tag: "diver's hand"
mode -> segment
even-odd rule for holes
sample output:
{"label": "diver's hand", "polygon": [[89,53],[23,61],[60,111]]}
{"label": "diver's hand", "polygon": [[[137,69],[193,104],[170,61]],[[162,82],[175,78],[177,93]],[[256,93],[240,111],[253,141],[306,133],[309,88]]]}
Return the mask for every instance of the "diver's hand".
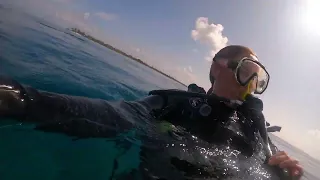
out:
{"label": "diver's hand", "polygon": [[290,157],[289,157],[287,153],[283,151],[279,151],[270,158],[268,164],[271,165],[277,165],[281,168],[284,169],[288,169],[291,175],[295,177],[301,177],[303,174],[303,169],[302,167],[297,160]]}
{"label": "diver's hand", "polygon": [[23,98],[23,94],[22,90],[23,90],[22,86],[17,82],[11,79],[6,77],[0,76],[0,117],[3,117],[15,115],[22,114],[24,110],[25,104],[26,103]]}

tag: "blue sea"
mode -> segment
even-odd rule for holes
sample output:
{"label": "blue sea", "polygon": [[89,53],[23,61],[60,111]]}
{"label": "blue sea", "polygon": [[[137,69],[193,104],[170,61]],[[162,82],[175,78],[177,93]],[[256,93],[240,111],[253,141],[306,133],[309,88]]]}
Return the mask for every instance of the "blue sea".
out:
{"label": "blue sea", "polygon": [[[33,86],[38,89],[71,95],[84,96],[92,98],[101,98],[107,100],[114,101],[122,99],[127,100],[135,100],[147,95],[150,90],[159,89],[187,89],[182,85],[160,74],[149,68],[76,34],[45,20],[9,7],[0,6],[0,74],[9,76],[24,84]],[[74,141],[69,137],[58,134],[35,131],[31,125],[26,125],[9,120],[0,122],[0,180],[38,179],[44,180],[69,179],[108,179],[111,173],[127,172],[138,167],[139,161],[140,143],[138,139],[124,154],[114,141],[102,139],[89,139]],[[315,180],[320,178],[320,162],[272,134],[273,139],[280,149],[285,150],[290,154],[299,159],[306,171],[303,179]],[[116,172],[112,172],[115,158],[120,160]]]}

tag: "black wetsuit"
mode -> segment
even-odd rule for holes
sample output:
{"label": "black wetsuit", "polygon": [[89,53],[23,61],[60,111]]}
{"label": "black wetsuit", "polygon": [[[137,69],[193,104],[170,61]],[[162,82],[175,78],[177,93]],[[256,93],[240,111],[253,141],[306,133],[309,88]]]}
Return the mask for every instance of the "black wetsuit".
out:
{"label": "black wetsuit", "polygon": [[[146,145],[142,147],[141,156],[141,164],[138,170],[125,175],[118,176],[118,179],[129,179],[133,177],[145,179],[170,179],[174,180],[191,179],[228,179],[232,178],[239,179],[252,179],[256,178],[267,179],[279,179],[277,174],[267,166],[263,165],[265,158],[262,145],[263,138],[257,123],[261,121],[265,124],[262,112],[262,102],[258,99],[253,97],[242,105],[236,108],[231,108],[223,101],[205,96],[196,97],[182,91],[154,91],[147,97],[138,101],[132,102],[121,101],[113,102],[97,99],[90,99],[82,97],[75,97],[47,92],[39,91],[29,87],[23,87],[17,82],[7,78],[0,77],[0,117],[13,117],[22,122],[37,123],[36,129],[44,131],[57,132],[80,138],[97,137],[112,137],[120,133],[136,129],[140,130],[137,136],[142,139]],[[164,120],[172,123],[166,132],[158,132],[158,127]],[[258,169],[260,173],[248,167],[243,167],[243,163],[248,163]],[[232,166],[225,161],[233,161],[237,164]]]}

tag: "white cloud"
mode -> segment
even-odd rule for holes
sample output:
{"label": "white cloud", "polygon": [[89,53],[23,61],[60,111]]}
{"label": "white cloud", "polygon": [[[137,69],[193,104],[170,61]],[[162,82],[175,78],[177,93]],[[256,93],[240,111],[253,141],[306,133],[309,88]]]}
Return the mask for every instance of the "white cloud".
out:
{"label": "white cloud", "polygon": [[228,38],[221,33],[224,29],[224,27],[220,24],[209,24],[208,19],[209,18],[203,17],[199,17],[196,21],[195,25],[195,29],[191,31],[191,36],[193,40],[198,41],[209,46],[210,50],[211,51],[207,57],[205,57],[206,60],[211,61],[215,54],[221,49],[227,45],[228,39]]}
{"label": "white cloud", "polygon": [[312,130],[309,130],[307,133],[307,134],[315,137],[316,138],[320,139],[320,130],[316,129]]}
{"label": "white cloud", "polygon": [[102,12],[98,12],[94,14],[96,15],[96,16],[106,21],[110,21],[115,19],[118,17],[114,14]]}

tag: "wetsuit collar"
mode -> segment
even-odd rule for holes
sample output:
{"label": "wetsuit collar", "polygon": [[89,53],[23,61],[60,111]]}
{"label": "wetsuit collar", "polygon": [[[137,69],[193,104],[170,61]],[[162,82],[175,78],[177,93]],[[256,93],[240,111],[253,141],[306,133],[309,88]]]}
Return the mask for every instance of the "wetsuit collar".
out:
{"label": "wetsuit collar", "polygon": [[210,96],[214,96],[218,98],[228,106],[234,108],[235,108],[242,105],[243,103],[243,101],[237,100],[232,100],[222,97],[215,95],[217,94],[211,93]]}

